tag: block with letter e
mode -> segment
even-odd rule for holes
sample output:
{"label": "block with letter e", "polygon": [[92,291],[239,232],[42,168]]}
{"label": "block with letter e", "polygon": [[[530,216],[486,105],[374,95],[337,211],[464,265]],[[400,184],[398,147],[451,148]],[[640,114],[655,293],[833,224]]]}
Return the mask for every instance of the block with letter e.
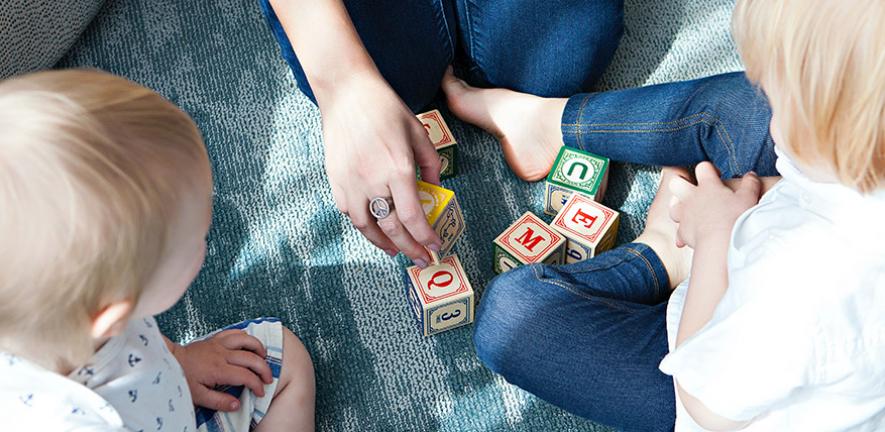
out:
{"label": "block with letter e", "polygon": [[544,211],[548,215],[555,216],[570,196],[576,192],[584,195],[593,200],[600,200],[604,193],[608,177],[608,171],[610,163],[610,159],[580,150],[564,146],[560,150],[546,181]]}
{"label": "block with letter e", "polygon": [[428,222],[443,241],[439,253],[441,257],[449,253],[457,240],[465,229],[463,214],[453,191],[419,180],[417,186],[419,199]]}
{"label": "block with letter e", "polygon": [[474,292],[467,278],[460,261],[455,254],[441,258],[439,264],[429,266],[424,269],[414,266],[406,269],[408,281],[406,285],[406,293],[412,312],[416,318],[424,336],[429,336],[458,327],[472,323],[474,319]]}
{"label": "block with letter e", "polygon": [[453,177],[457,174],[457,167],[455,161],[457,148],[455,139],[442,116],[439,110],[434,110],[417,115],[440,157],[441,167],[440,178],[445,179]]}
{"label": "block with letter e", "polygon": [[519,266],[536,263],[561,264],[565,250],[565,238],[542,220],[530,212],[526,212],[494,240],[494,271],[499,274]]}
{"label": "block with letter e", "polygon": [[550,225],[567,239],[566,244],[565,262],[570,264],[591,258],[613,247],[616,240],[619,224],[619,213],[580,194],[573,194],[566,202]]}

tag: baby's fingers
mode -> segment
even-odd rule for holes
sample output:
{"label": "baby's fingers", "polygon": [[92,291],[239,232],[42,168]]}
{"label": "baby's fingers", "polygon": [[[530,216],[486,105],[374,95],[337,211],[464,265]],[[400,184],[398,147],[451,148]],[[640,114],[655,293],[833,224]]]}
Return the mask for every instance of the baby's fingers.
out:
{"label": "baby's fingers", "polygon": [[229,352],[226,358],[229,365],[246,368],[258,375],[265,384],[270,384],[273,380],[273,376],[270,367],[265,359],[249,351],[238,350]]}
{"label": "baby's fingers", "polygon": [[231,366],[224,369],[223,376],[219,383],[223,385],[238,386],[244,386],[253,392],[257,397],[263,397],[265,393],[264,388],[264,384],[259,376],[248,368],[236,366]]}
{"label": "baby's fingers", "polygon": [[218,411],[227,412],[234,411],[239,408],[239,402],[237,398],[227,393],[207,388],[202,384],[193,389],[193,403],[198,406]]}

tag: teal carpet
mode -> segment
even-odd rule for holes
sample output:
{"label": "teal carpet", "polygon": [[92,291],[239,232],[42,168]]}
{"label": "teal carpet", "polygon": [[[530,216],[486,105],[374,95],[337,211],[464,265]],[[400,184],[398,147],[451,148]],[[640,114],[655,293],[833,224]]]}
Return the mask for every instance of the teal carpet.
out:
{"label": "teal carpet", "polygon": [[[374,249],[336,212],[323,170],[319,113],[296,90],[255,0],[118,0],[109,2],[59,66],[92,66],[120,74],[159,91],[191,114],[204,132],[215,175],[215,212],[206,264],[190,291],[175,308],[160,318],[163,329],[171,338],[185,341],[229,323],[261,315],[278,316],[303,339],[317,365],[317,425],[321,431],[600,431],[604,428],[571,415],[509,385],[483,367],[474,356],[470,326],[425,339],[418,332],[400,286],[403,260],[394,260]],[[728,31],[731,0],[628,1],[627,31],[614,64],[604,79],[603,89],[691,78],[740,68]],[[479,294],[492,276],[491,240],[525,209],[541,214],[543,184],[524,184],[509,172],[492,137],[449,118],[460,147],[461,175],[445,183],[459,195],[468,227],[456,250]],[[620,240],[628,241],[642,228],[645,209],[655,189],[657,169],[614,165],[607,204],[624,212]],[[573,372],[582,374],[580,361]]]}

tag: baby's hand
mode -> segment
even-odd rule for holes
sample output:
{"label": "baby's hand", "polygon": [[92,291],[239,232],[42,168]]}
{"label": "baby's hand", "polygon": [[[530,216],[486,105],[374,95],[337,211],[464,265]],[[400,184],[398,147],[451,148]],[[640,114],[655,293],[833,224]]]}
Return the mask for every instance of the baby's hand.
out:
{"label": "baby's hand", "polygon": [[189,386],[194,404],[200,406],[220,411],[236,411],[239,407],[238,399],[226,393],[216,390],[217,386],[245,386],[259,397],[265,396],[264,385],[273,382],[272,372],[265,360],[266,350],[260,341],[240,330],[225,330],[208,339],[181,346],[174,346],[173,354],[181,365]]}
{"label": "baby's hand", "polygon": [[761,183],[758,177],[753,173],[748,174],[741,179],[737,189],[733,191],[721,181],[715,167],[710,162],[703,162],[696,167],[696,176],[698,184],[694,185],[682,178],[674,178],[669,185],[674,195],[670,208],[670,216],[679,226],[677,234],[677,243],[680,247],[687,245],[695,249],[697,240],[704,238],[711,238],[729,235],[736,220],[742,213],[758,203],[761,192]]}

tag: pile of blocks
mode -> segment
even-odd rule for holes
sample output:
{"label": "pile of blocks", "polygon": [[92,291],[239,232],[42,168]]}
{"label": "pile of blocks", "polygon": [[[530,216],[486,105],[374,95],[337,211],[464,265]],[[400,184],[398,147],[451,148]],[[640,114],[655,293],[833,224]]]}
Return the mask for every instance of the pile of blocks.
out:
{"label": "pile of blocks", "polygon": [[619,213],[597,202],[603,195],[607,183],[609,159],[576,149],[562,146],[546,181],[544,212],[555,217],[549,225],[530,212],[524,214],[494,240],[494,271],[499,274],[520,266],[537,263],[554,264],[571,264],[591,258],[613,247],[616,240],[619,223]]}
{"label": "pile of blocks", "polygon": [[[562,147],[546,180],[544,212],[554,217],[550,225],[530,212],[526,212],[494,240],[494,271],[499,274],[523,265],[538,263],[553,264],[571,264],[591,258],[613,247],[616,240],[619,223],[619,213],[597,202],[603,196],[608,179],[609,159],[576,149]],[[405,291],[412,311],[423,334],[429,336],[472,323],[475,315],[475,294],[459,258],[450,252],[465,228],[462,212],[453,191],[426,182],[418,181],[419,198],[428,221],[443,242],[437,261],[424,269],[414,266],[406,268]],[[456,141],[439,111],[435,110],[417,116],[424,126],[441,159],[441,178],[451,178],[457,174],[456,155]]]}

